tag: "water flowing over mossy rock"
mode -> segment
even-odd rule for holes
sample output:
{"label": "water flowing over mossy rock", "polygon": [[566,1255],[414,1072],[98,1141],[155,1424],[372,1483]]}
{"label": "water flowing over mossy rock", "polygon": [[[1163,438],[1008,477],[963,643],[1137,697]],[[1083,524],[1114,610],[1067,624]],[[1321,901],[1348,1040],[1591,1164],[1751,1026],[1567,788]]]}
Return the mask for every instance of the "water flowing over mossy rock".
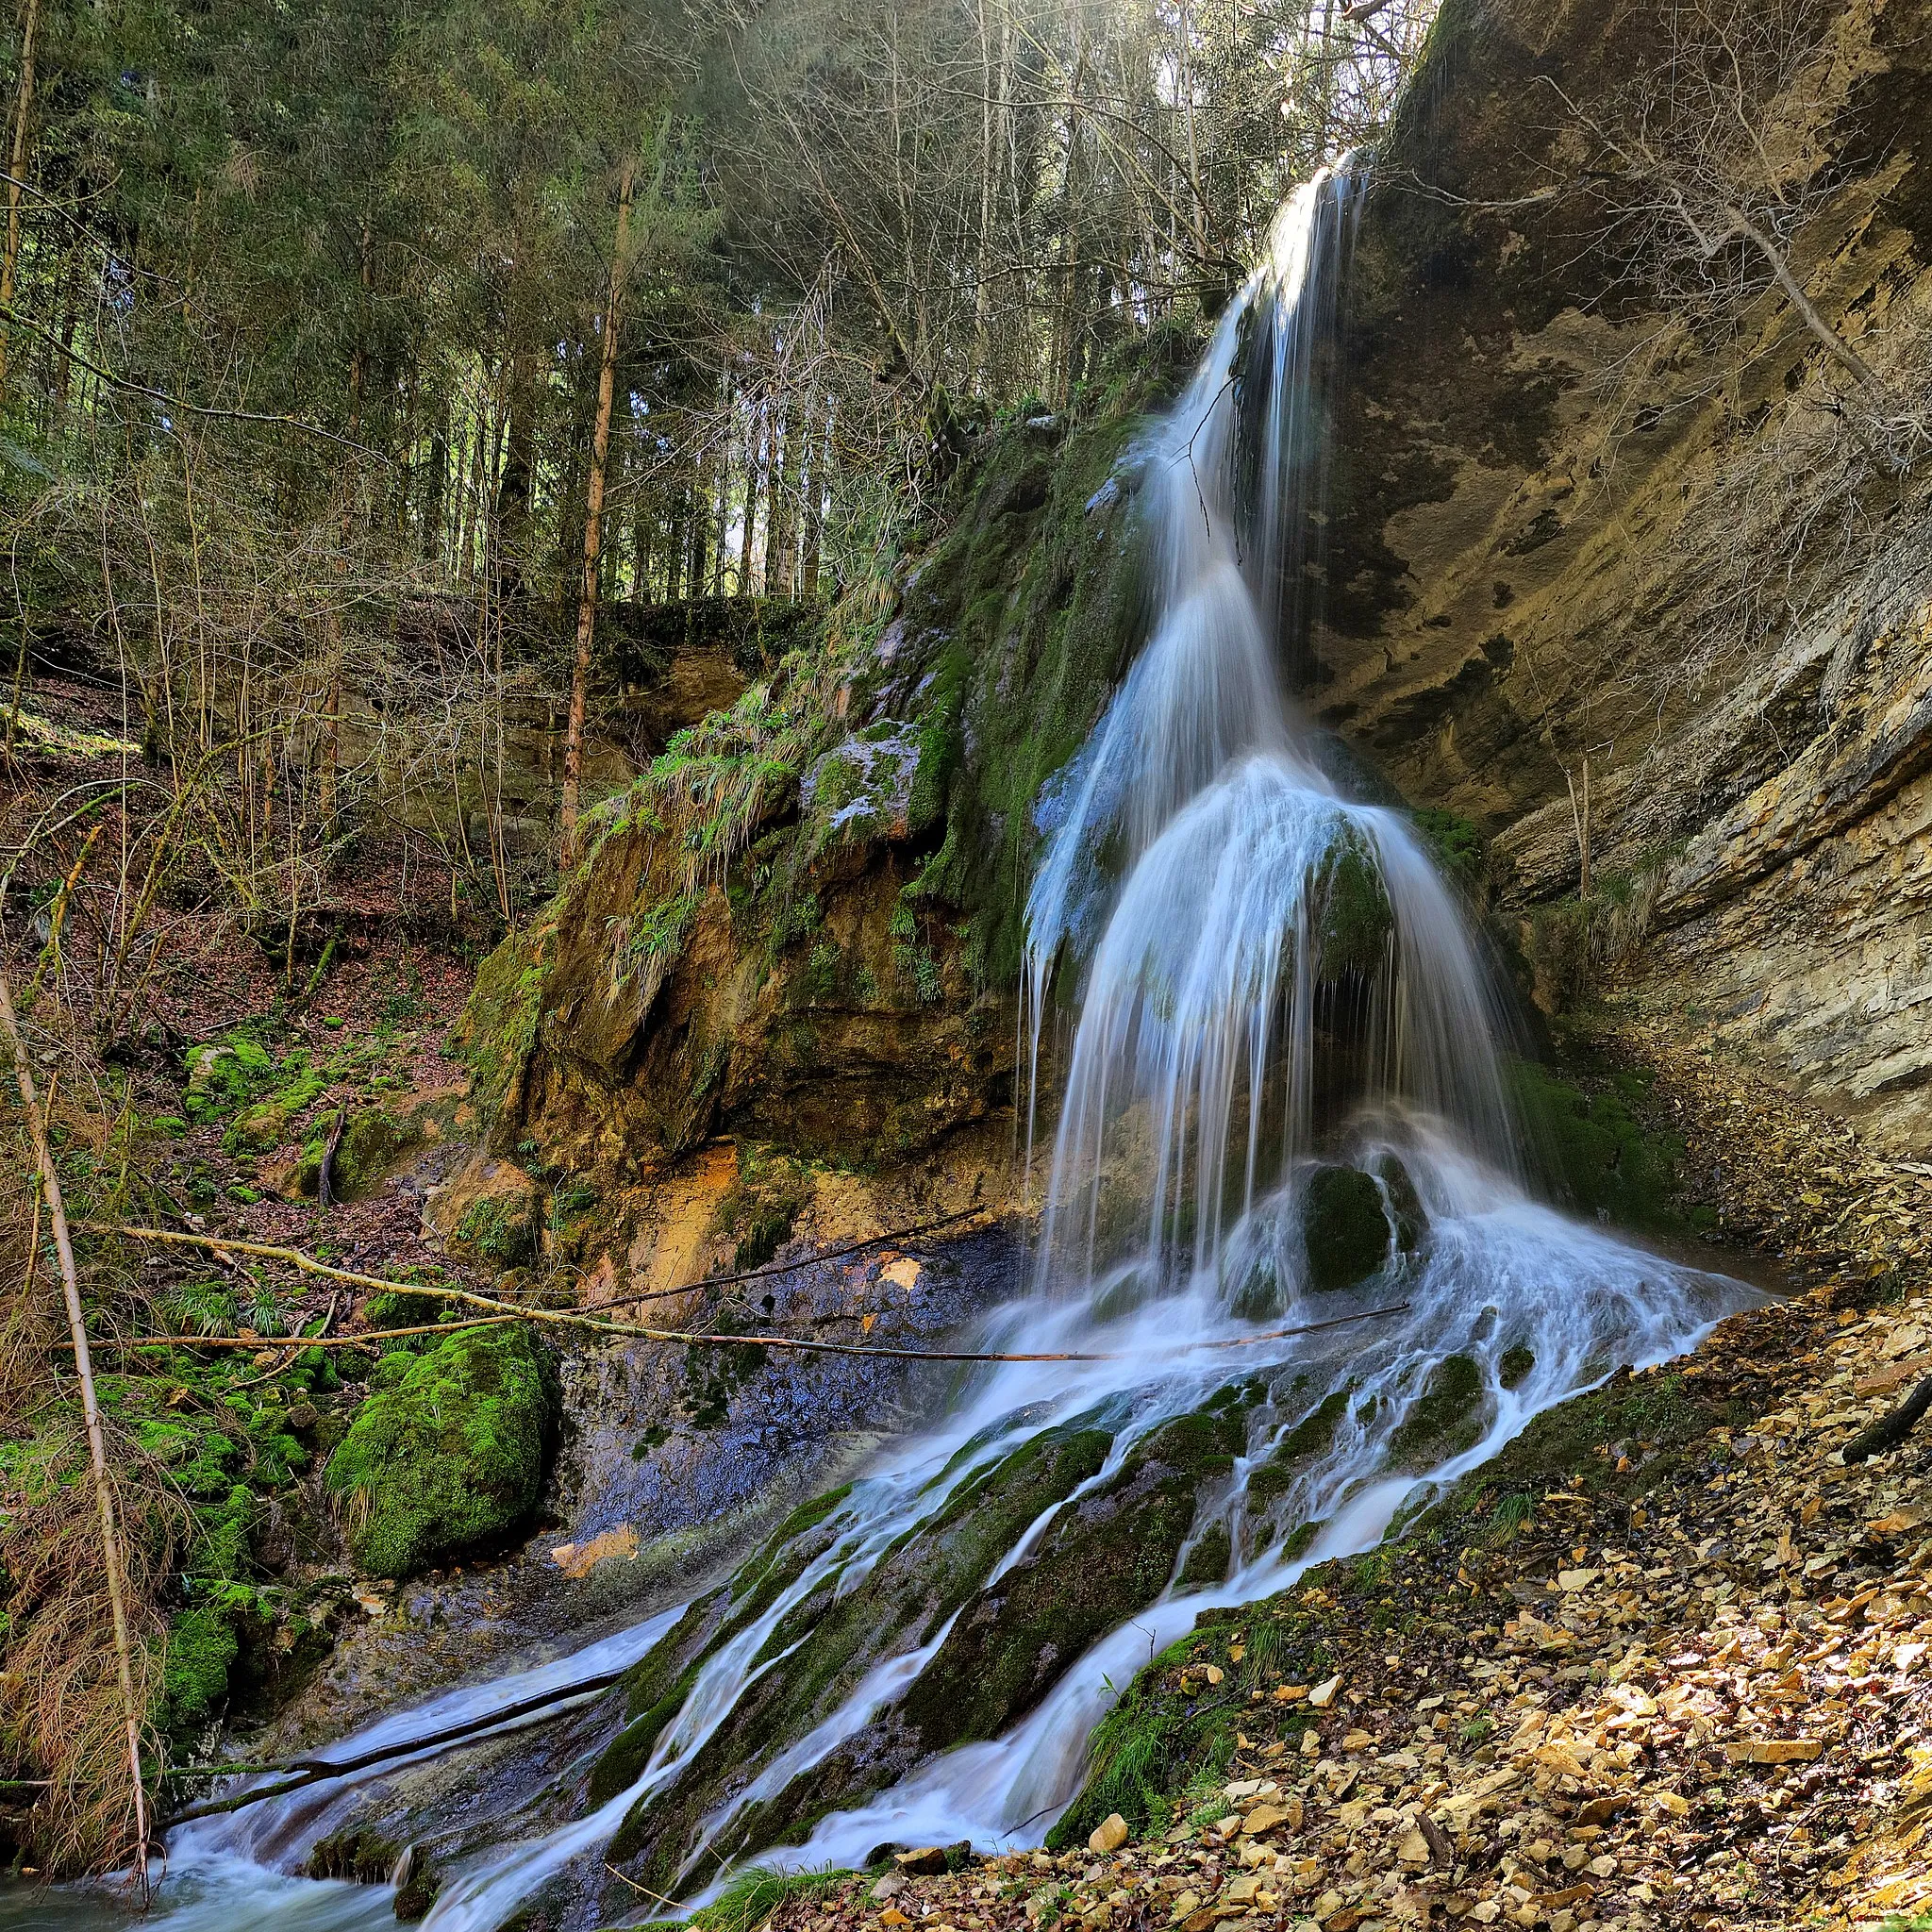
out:
{"label": "water flowing over mossy rock", "polygon": [[558,1410],[557,1381],[547,1351],[525,1325],[508,1325],[458,1332],[423,1357],[387,1357],[371,1380],[378,1381],[328,1465],[325,1486],[341,1506],[353,1557],[365,1574],[401,1578],[451,1558],[499,1546],[526,1522],[541,1497]]}
{"label": "water flowing over mossy rock", "polygon": [[346,1827],[316,1841],[303,1869],[307,1876],[317,1879],[339,1879],[363,1884],[387,1884],[403,1850],[395,1841],[371,1826]]}
{"label": "water flowing over mossy rock", "polygon": [[1330,1292],[1357,1287],[1380,1272],[1388,1261],[1391,1245],[1399,1252],[1413,1251],[1421,1236],[1424,1216],[1412,1183],[1399,1163],[1390,1161],[1385,1180],[1356,1167],[1334,1166],[1318,1169],[1308,1182],[1304,1210],[1303,1234],[1307,1264],[1307,1285],[1316,1291]]}
{"label": "water flowing over mossy rock", "polygon": [[1324,867],[1317,889],[1321,909],[1319,930],[1319,971],[1324,978],[1333,979],[1348,974],[1370,977],[1385,963],[1393,928],[1393,913],[1373,854],[1353,839],[1339,849]]}
{"label": "water flowing over mossy rock", "polygon": [[[691,1830],[717,1804],[748,1784],[768,1758],[841,1703],[868,1669],[906,1640],[928,1642],[975,1591],[1029,1523],[1102,1468],[1112,1439],[1104,1428],[1067,1427],[1044,1431],[966,1483],[934,1517],[900,1541],[858,1585],[840,1595],[836,1570],[789,1609],[766,1638],[754,1663],[784,1657],[746,1689],[730,1717],[693,1756],[675,1788],[655,1804],[645,1799],[626,1817],[611,1844],[612,1861],[639,1860],[632,1874],[660,1892],[673,1884]],[[648,1694],[659,1704],[703,1659],[766,1613],[841,1533],[837,1510],[797,1530],[790,1524],[736,1577],[729,1592],[711,1598],[705,1618],[687,1617],[632,1674],[632,1709]],[[638,1736],[620,1736],[629,1762],[639,1762]]]}
{"label": "water flowing over mossy rock", "polygon": [[1391,1465],[1419,1472],[1435,1466],[1450,1456],[1465,1451],[1481,1440],[1486,1421],[1486,1389],[1481,1370],[1470,1357],[1457,1355],[1446,1357],[1434,1368],[1425,1386],[1390,1439],[1389,1455]]}
{"label": "water flowing over mossy rock", "polygon": [[1252,1507],[1264,1507],[1291,1488],[1297,1476],[1330,1447],[1349,1403],[1349,1391],[1345,1389],[1332,1391],[1281,1437],[1267,1458],[1251,1471],[1245,1491]]}
{"label": "water flowing over mossy rock", "polygon": [[1183,1416],[1155,1431],[1105,1487],[1062,1507],[1029,1557],[1008,1572],[962,1615],[937,1655],[906,1695],[900,1710],[926,1751],[997,1735],[1033,1706],[1089,1645],[1130,1612],[1152,1601],[1166,1587],[1194,1520],[1197,1491],[1204,1479],[1227,1473],[1245,1441],[1241,1410]]}
{"label": "water flowing over mossy rock", "polygon": [[[734,1823],[733,1835],[749,1846],[799,1840],[827,1811],[863,1800],[939,1750],[997,1735],[1034,1706],[1093,1641],[1165,1589],[1193,1525],[1201,1486],[1225,1474],[1243,1445],[1254,1392],[1238,1385],[1216,1405],[1162,1424],[1134,1448],[1108,1482],[1060,1506],[1025,1559],[959,1600],[958,1614],[932,1658],[902,1697],[847,1742]],[[1039,1483],[1013,1493],[1008,1471],[1064,1454],[1058,1443],[1084,1444],[1080,1464],[1090,1476],[1103,1465],[1108,1439],[1103,1431],[1053,1431],[1030,1443],[953,1500],[940,1523],[921,1531],[887,1558],[880,1571],[928,1565],[949,1538],[972,1533],[982,1576],[1032,1518],[1010,1503],[1039,1498]],[[702,1816],[683,1799],[683,1786],[661,1813],[638,1819],[662,1848],[637,1873],[660,1890],[674,1876],[663,1856],[676,1842],[670,1814]],[[808,1624],[816,1597],[781,1624],[766,1649],[774,1653]],[[760,1732],[770,1749],[798,1734],[798,1724],[829,1706],[796,1712],[782,1731]],[[818,1671],[815,1635],[785,1665]],[[932,1615],[917,1635],[928,1642],[944,1627],[944,1611]],[[986,1536],[978,1519],[996,1504],[1000,1519],[993,1535]],[[854,1596],[891,1582],[877,1572]]]}

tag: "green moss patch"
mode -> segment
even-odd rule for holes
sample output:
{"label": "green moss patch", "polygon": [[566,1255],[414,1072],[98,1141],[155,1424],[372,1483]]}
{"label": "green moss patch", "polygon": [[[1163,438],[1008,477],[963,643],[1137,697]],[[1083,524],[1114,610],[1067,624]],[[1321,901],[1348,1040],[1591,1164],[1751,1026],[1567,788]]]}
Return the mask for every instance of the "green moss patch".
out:
{"label": "green moss patch", "polygon": [[798,1216],[812,1198],[811,1174],[805,1163],[759,1144],[741,1141],[738,1153],[738,1174],[714,1212],[714,1229],[734,1241],[733,1268],[751,1269],[769,1263],[791,1236]]}
{"label": "green moss patch", "polygon": [[159,1726],[175,1738],[187,1738],[210,1721],[226,1697],[229,1672],[240,1647],[231,1621],[208,1608],[190,1608],[170,1619],[161,1682],[161,1695],[155,1716]]}
{"label": "green moss patch", "polygon": [[554,1373],[541,1343],[522,1325],[460,1331],[421,1357],[387,1357],[385,1386],[374,1391],[359,1410],[327,1469],[326,1486],[343,1507],[352,1553],[364,1574],[399,1577],[503,1542],[528,1519],[541,1492],[558,1403]]}
{"label": "green moss patch", "polygon": [[1509,1068],[1511,1090],[1532,1148],[1546,1171],[1557,1204],[1583,1215],[1649,1233],[1682,1233],[1695,1223],[1680,1198],[1680,1170],[1685,1145],[1678,1136],[1644,1118],[1650,1080],[1637,1072],[1616,1071],[1591,1077],[1587,1087],[1535,1062],[1514,1061]]}

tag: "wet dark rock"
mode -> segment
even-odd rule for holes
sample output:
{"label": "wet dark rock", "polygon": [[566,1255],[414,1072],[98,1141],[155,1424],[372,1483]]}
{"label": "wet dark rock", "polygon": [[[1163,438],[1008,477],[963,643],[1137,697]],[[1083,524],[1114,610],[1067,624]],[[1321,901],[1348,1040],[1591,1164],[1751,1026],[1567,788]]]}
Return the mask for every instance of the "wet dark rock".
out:
{"label": "wet dark rock", "polygon": [[1309,1182],[1305,1211],[1304,1231],[1309,1288],[1327,1293],[1357,1287],[1382,1270],[1389,1253],[1391,1230],[1381,1191],[1374,1178],[1357,1168],[1338,1166],[1320,1169]]}
{"label": "wet dark rock", "polygon": [[1499,1380],[1503,1388],[1512,1390],[1521,1385],[1534,1370],[1536,1357],[1532,1350],[1525,1345],[1518,1343],[1506,1350],[1499,1361]]}

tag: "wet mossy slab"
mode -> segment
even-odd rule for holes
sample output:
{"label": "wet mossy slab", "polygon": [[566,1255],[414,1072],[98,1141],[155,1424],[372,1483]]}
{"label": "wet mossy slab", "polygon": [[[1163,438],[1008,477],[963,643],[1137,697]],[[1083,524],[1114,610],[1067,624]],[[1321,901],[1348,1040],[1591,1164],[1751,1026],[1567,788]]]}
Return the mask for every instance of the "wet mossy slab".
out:
{"label": "wet mossy slab", "polygon": [[1226,1473],[1244,1443],[1239,1412],[1182,1416],[1152,1433],[1106,1486],[1065,1506],[1045,1531],[1034,1554],[1007,1573],[960,1616],[935,1657],[902,1701],[903,1717],[929,1751],[996,1735],[1036,1705],[1070,1663],[1125,1615],[1154,1600],[1167,1585],[1194,1519],[1197,1491],[1204,1479]]}
{"label": "wet mossy slab", "polygon": [[375,1385],[329,1463],[325,1482],[346,1518],[351,1553],[363,1574],[401,1578],[453,1558],[500,1546],[527,1522],[541,1493],[559,1406],[557,1379],[548,1353],[525,1326],[508,1324],[455,1333],[425,1355],[387,1357],[371,1379]]}
{"label": "wet mossy slab", "polygon": [[1355,1167],[1336,1166],[1320,1169],[1308,1183],[1304,1224],[1308,1286],[1317,1292],[1335,1292],[1357,1287],[1381,1271],[1388,1257],[1391,1232],[1380,1189],[1372,1175]]}
{"label": "wet mossy slab", "polygon": [[1424,1387],[1389,1441],[1389,1459],[1392,1466],[1420,1473],[1474,1446],[1482,1438],[1488,1416],[1486,1387],[1481,1370],[1471,1357],[1455,1354],[1436,1364]]}
{"label": "wet mossy slab", "polygon": [[1282,1436],[1267,1457],[1250,1473],[1246,1491],[1250,1504],[1260,1507],[1290,1489],[1298,1475],[1329,1448],[1348,1407],[1349,1395],[1345,1389],[1332,1391]]}
{"label": "wet mossy slab", "polygon": [[[744,1846],[801,1841],[827,1812],[862,1802],[937,1752],[997,1736],[1033,1708],[1092,1642],[1165,1590],[1193,1525],[1201,1487],[1227,1474],[1243,1445],[1252,1393],[1238,1385],[1199,1412],[1179,1417],[1151,1432],[1107,1482],[1061,1507],[1025,1559],[1005,1572],[963,1610],[930,1662],[902,1697],[848,1741],[741,1822]],[[1223,1529],[1221,1546],[1224,1570],[1228,1545]]]}
{"label": "wet mossy slab", "polygon": [[[772,1664],[747,1687],[727,1721],[699,1748],[671,1791],[632,1810],[611,1842],[611,1862],[638,1861],[632,1875],[665,1893],[675,1882],[691,1837],[705,1817],[752,1779],[771,1755],[801,1737],[845,1698],[871,1667],[905,1641],[929,1642],[982,1583],[1027,1525],[1103,1468],[1112,1441],[1105,1428],[1069,1426],[1043,1431],[963,1485],[934,1516],[901,1539],[857,1586],[841,1594],[836,1568],[780,1619],[760,1650],[758,1661]],[[749,1566],[753,1575],[704,1652],[708,1654],[771,1607],[809,1563],[790,1555],[775,1538]],[[839,1527],[834,1515],[804,1530],[823,1555],[826,1533]],[[791,1577],[773,1587],[788,1568]]]}

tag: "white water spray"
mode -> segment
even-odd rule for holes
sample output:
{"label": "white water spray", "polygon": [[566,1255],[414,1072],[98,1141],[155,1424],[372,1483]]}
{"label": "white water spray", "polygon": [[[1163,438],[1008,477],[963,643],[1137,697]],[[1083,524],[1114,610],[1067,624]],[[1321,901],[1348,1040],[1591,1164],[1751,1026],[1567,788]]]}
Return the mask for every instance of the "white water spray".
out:
{"label": "white water spray", "polygon": [[[1284,207],[1263,264],[1221,321],[1190,389],[1139,457],[1158,618],[1091,741],[1044,803],[1046,845],[1029,901],[1023,1035],[1036,1071],[1056,974],[1073,988],[1075,1011],[1041,1243],[1039,1292],[987,1318],[979,1346],[1107,1355],[1108,1360],[999,1365],[974,1375],[931,1432],[891,1447],[826,1519],[824,1549],[741,1630],[708,1656],[633,1785],[589,1816],[494,1853],[456,1877],[429,1914],[429,1932],[489,1932],[558,1877],[593,1859],[627,1813],[662,1803],[764,1673],[785,1669],[787,1615],[858,1586],[901,1541],[1015,1449],[1052,1425],[1102,1415],[1112,1439],[1106,1464],[1074,1496],[1106,1486],[1150,1434],[1244,1374],[1267,1388],[1233,1476],[1206,1496],[1189,1545],[1224,1527],[1232,1552],[1224,1580],[1191,1591],[1176,1583],[1076,1659],[1008,1734],[940,1755],[862,1806],[823,1818],[806,1844],[762,1855],[783,1864],[856,1863],[882,1840],[1036,1844],[1078,1789],[1088,1737],[1127,1677],[1211,1607],[1282,1589],[1312,1562],[1371,1547],[1402,1510],[1495,1453],[1534,1413],[1626,1364],[1681,1352],[1721,1308],[1728,1290],[1543,1208],[1524,1192],[1498,1061],[1499,1022],[1487,973],[1459,909],[1402,814],[1352,802],[1323,772],[1275,672],[1275,639],[1298,623],[1325,447],[1318,377],[1357,183],[1324,175]],[[742,1788],[718,1797],[683,1850],[678,1891],[693,1893],[739,1849],[751,1807],[826,1758],[906,1692],[945,1640],[908,1628],[835,1706],[752,1766]],[[1307,1251],[1311,1176],[1343,1160],[1380,1191],[1389,1232],[1380,1273],[1352,1291],[1314,1294]],[[182,1836],[176,1866],[254,1856],[285,1864],[357,1801],[346,1782]],[[1469,1423],[1420,1463],[1403,1431],[1454,1361]],[[523,1678],[453,1694],[375,1729],[425,1739],[484,1695],[517,1702]],[[1333,1435],[1265,1486],[1252,1478],[1325,1393]],[[1320,1335],[1268,1338],[1283,1324],[1400,1302],[1401,1315]],[[994,1573],[1024,1561],[1053,1511],[1027,1525]],[[671,1613],[612,1642],[641,1654]],[[252,1923],[283,1924],[273,1902]]]}

